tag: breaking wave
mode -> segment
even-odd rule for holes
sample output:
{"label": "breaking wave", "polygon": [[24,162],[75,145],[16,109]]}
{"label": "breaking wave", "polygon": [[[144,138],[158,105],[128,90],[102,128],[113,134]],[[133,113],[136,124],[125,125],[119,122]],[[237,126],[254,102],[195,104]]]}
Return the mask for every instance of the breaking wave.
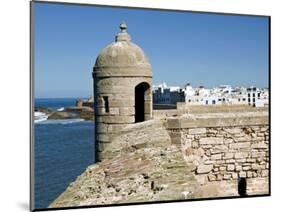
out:
{"label": "breaking wave", "polygon": [[37,124],[71,124],[81,122],[86,120],[83,119],[58,119],[54,120],[46,120],[35,123]]}

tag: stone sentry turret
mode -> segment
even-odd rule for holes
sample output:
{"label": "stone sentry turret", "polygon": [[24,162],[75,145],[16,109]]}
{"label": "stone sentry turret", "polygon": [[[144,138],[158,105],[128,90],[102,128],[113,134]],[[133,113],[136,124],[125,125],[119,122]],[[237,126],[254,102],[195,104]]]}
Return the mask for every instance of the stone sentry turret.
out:
{"label": "stone sentry turret", "polygon": [[95,138],[96,160],[97,162],[107,158],[104,152],[104,150],[122,128],[128,125],[147,120],[152,119],[152,75],[151,66],[147,58],[141,48],[135,44],[131,42],[131,36],[126,32],[127,27],[125,23],[120,23],[120,32],[115,36],[115,41],[100,51],[93,69],[95,108]]}

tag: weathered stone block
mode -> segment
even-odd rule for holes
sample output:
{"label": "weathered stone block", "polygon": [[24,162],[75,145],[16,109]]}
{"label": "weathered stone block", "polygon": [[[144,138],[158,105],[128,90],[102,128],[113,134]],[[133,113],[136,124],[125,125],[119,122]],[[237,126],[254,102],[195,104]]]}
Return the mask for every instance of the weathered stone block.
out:
{"label": "weathered stone block", "polygon": [[235,156],[233,155],[235,154],[231,153],[227,152],[229,153],[225,153],[223,159],[231,159]]}
{"label": "weathered stone block", "polygon": [[253,138],[252,141],[256,142],[261,141],[259,142],[264,141],[265,141],[265,138],[263,137],[255,137],[257,138]]}
{"label": "weathered stone block", "polygon": [[216,164],[219,166],[221,164],[223,164],[227,162],[224,160],[216,160]]}
{"label": "weathered stone block", "polygon": [[198,175],[199,174],[203,174],[208,173],[213,169],[213,165],[211,164],[208,165],[202,164],[198,166],[196,171]]}
{"label": "weathered stone block", "polygon": [[253,144],[252,143],[251,148],[256,149],[264,149],[268,148],[268,145],[262,142],[260,142],[258,143]]}
{"label": "weathered stone block", "polygon": [[231,174],[224,174],[223,177],[224,180],[228,180],[231,179]]}
{"label": "weathered stone block", "polygon": [[246,175],[247,177],[246,172],[242,171],[240,172],[239,173],[239,177],[244,177],[245,179]]}
{"label": "weathered stone block", "polygon": [[109,109],[109,113],[112,115],[119,115],[119,108],[113,108],[113,107]]}
{"label": "weathered stone block", "polygon": [[208,137],[204,138],[200,138],[199,143],[201,145],[210,145],[219,144],[223,144],[223,137]]}
{"label": "weathered stone block", "polygon": [[135,101],[134,103],[134,99],[130,98],[126,98],[128,99],[119,99],[121,100],[115,99],[111,101],[109,101],[109,106],[112,107],[134,107]]}
{"label": "weathered stone block", "polygon": [[194,136],[195,135],[185,134],[189,132],[184,131],[185,137],[191,139],[195,139]]}
{"label": "weathered stone block", "polygon": [[108,125],[108,132],[118,132],[124,128],[125,127],[129,125],[126,124],[112,124]]}
{"label": "weathered stone block", "polygon": [[258,158],[265,157],[266,156],[266,152],[252,152],[251,155],[252,158]]}
{"label": "weathered stone block", "polygon": [[97,139],[98,141],[109,142],[110,141],[110,137],[109,134],[97,134]]}
{"label": "weathered stone block", "polygon": [[254,158],[248,158],[247,157],[246,162],[252,163],[256,162],[256,159]]}
{"label": "weathered stone block", "polygon": [[262,133],[258,132],[257,135],[259,137],[264,137],[264,133]]}
{"label": "weathered stone block", "polygon": [[241,134],[239,133],[243,132],[241,128],[235,127],[231,128],[223,128],[223,130],[230,134]]}
{"label": "weathered stone block", "polygon": [[209,133],[207,134],[215,134],[219,131],[216,129],[212,128],[208,128],[207,132]]}
{"label": "weathered stone block", "polygon": [[238,179],[238,174],[236,173],[232,173],[232,178],[234,179]]}
{"label": "weathered stone block", "polygon": [[[181,145],[182,138],[182,134],[184,133],[180,132],[170,132],[169,134],[171,138],[173,144],[180,145]],[[186,139],[184,142],[185,147],[191,147],[191,139]]]}
{"label": "weathered stone block", "polygon": [[215,181],[216,180],[216,176],[212,174],[209,174],[208,177],[209,181]]}
{"label": "weathered stone block", "polygon": [[256,172],[252,172],[252,175],[254,178],[258,176]]}
{"label": "weathered stone block", "polygon": [[205,134],[206,132],[206,128],[193,128],[188,130],[190,131],[187,133],[192,134]]}
{"label": "weathered stone block", "polygon": [[216,178],[217,181],[221,181],[223,179],[223,175],[219,174],[218,174]]}
{"label": "weathered stone block", "polygon": [[204,161],[204,164],[208,165],[211,164],[216,164],[216,161],[209,160],[205,160],[207,161]]}
{"label": "weathered stone block", "polygon": [[227,171],[234,171],[235,167],[236,166],[232,164],[228,164],[230,165],[227,165]]}
{"label": "weathered stone block", "polygon": [[181,128],[181,123],[179,119],[177,118],[168,118],[167,121],[167,128],[170,129],[177,129]]}
{"label": "weathered stone block", "polygon": [[229,144],[234,142],[234,140],[230,138],[228,138],[224,140],[224,144]]}
{"label": "weathered stone block", "polygon": [[251,171],[247,171],[247,177],[249,178],[253,177],[253,173]]}
{"label": "weathered stone block", "polygon": [[220,167],[219,168],[220,171],[225,171],[226,169],[226,167],[224,166],[222,166]]}
{"label": "weathered stone block", "polygon": [[245,163],[246,162],[246,158],[242,158],[240,159],[236,159],[236,162],[241,163]]}
{"label": "weathered stone block", "polygon": [[251,136],[247,135],[248,136],[244,136],[236,138],[235,139],[236,142],[248,142],[252,140]]}
{"label": "weathered stone block", "polygon": [[99,123],[97,124],[96,125],[96,133],[107,133],[107,129],[108,125],[107,124]]}
{"label": "weathered stone block", "polygon": [[243,166],[243,171],[247,171],[251,169],[251,166]]}
{"label": "weathered stone block", "polygon": [[133,107],[122,107],[118,110],[120,110],[120,115],[134,115],[135,113],[135,108]]}
{"label": "weathered stone block", "polygon": [[234,155],[235,159],[245,158],[248,157],[248,152],[239,152],[235,153],[235,157]]}
{"label": "weathered stone block", "polygon": [[229,159],[225,160],[225,163],[235,163],[235,160],[233,159]]}
{"label": "weathered stone block", "polygon": [[211,153],[213,154],[227,152],[228,151],[228,147],[225,145],[215,145],[213,149],[211,149]]}
{"label": "weathered stone block", "polygon": [[236,165],[235,168],[236,171],[242,171],[242,166],[240,165]]}
{"label": "weathered stone block", "polygon": [[134,123],[135,121],[135,117],[133,116],[121,116],[115,115],[117,116],[111,115],[113,116],[104,116],[99,118],[101,118],[100,121],[106,123],[110,123],[114,124],[121,123],[119,124],[126,123]]}
{"label": "weathered stone block", "polygon": [[211,160],[220,160],[222,158],[222,154],[213,154],[215,155],[211,155]]}
{"label": "weathered stone block", "polygon": [[261,169],[260,165],[256,164],[252,164],[252,166],[251,166],[253,170],[260,170]]}
{"label": "weathered stone block", "polygon": [[232,143],[228,146],[232,149],[239,149],[250,148],[251,143],[249,142],[243,142],[239,143]]}
{"label": "weathered stone block", "polygon": [[261,175],[263,177],[267,177],[269,173],[269,171],[267,170],[262,170]]}
{"label": "weathered stone block", "polygon": [[261,127],[260,130],[260,132],[266,132],[268,129],[268,127]]}

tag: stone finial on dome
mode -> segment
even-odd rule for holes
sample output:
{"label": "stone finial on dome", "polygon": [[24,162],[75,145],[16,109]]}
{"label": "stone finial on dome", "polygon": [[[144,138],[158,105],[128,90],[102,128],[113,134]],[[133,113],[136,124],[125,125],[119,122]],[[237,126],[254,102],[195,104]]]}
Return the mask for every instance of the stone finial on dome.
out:
{"label": "stone finial on dome", "polygon": [[119,25],[120,31],[115,37],[115,41],[117,42],[122,41],[131,41],[131,37],[130,36],[127,32],[127,30],[126,32],[127,26],[125,22],[123,22]]}
{"label": "stone finial on dome", "polygon": [[122,22],[119,27],[121,31],[122,32],[126,32],[127,26],[125,22]]}

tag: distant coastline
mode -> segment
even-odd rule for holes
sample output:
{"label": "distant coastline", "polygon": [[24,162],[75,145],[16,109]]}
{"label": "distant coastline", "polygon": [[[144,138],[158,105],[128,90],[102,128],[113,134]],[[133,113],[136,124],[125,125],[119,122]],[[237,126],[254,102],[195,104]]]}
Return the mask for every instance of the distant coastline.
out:
{"label": "distant coastline", "polygon": [[94,114],[93,103],[92,98],[57,98],[35,98],[35,105],[34,109],[35,123],[41,120],[56,119],[75,119],[94,120]]}

